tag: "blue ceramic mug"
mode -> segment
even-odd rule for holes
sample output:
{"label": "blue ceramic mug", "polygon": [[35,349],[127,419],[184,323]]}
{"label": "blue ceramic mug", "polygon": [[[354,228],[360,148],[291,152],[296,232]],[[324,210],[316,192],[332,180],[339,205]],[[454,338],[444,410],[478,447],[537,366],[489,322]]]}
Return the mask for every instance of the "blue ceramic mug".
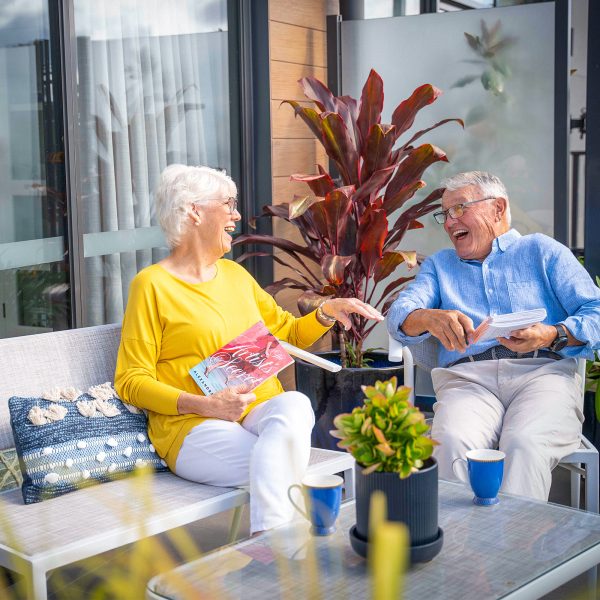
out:
{"label": "blue ceramic mug", "polygon": [[[329,535],[335,531],[335,522],[339,514],[341,502],[343,479],[336,475],[308,475],[302,481],[302,485],[295,484],[289,487],[288,496],[292,504],[312,525],[311,532],[315,535]],[[292,492],[295,488],[299,489],[303,495],[308,509],[308,513],[292,499]]]}
{"label": "blue ceramic mug", "polygon": [[[455,459],[452,465],[453,471],[458,478],[464,481],[468,480],[475,495],[473,502],[478,505],[487,506],[496,504],[500,501],[497,496],[502,483],[505,454],[501,451],[488,449],[477,449],[466,452],[467,461],[462,458]],[[465,469],[466,473],[462,474],[456,471],[458,467]]]}

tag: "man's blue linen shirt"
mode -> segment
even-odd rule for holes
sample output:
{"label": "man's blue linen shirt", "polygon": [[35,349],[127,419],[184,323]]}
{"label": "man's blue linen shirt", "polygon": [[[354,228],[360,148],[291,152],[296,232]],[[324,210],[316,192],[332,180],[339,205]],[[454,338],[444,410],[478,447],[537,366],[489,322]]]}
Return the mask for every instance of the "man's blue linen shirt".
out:
{"label": "man's blue linen shirt", "polygon": [[[512,229],[494,240],[491,252],[483,262],[460,259],[453,248],[437,252],[424,261],[416,278],[398,297],[391,307],[387,317],[388,330],[393,337],[406,345],[418,343],[428,337],[429,333],[414,337],[404,335],[401,326],[408,315],[415,310],[423,308],[461,311],[472,319],[476,328],[489,314],[501,314],[544,307],[547,312],[546,324],[563,323],[575,338],[586,344],[585,346],[568,346],[561,353],[564,357],[593,358],[593,351],[600,347],[600,290],[568,248],[544,234],[521,235]],[[466,352],[448,351],[439,343],[438,365],[444,366],[465,356],[479,353],[497,344],[496,339],[469,345]]]}

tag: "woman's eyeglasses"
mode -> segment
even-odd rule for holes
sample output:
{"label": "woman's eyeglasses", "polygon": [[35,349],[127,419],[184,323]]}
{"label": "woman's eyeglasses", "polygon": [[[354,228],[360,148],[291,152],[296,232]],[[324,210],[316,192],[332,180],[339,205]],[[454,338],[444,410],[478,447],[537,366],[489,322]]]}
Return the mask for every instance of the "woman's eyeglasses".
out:
{"label": "woman's eyeglasses", "polygon": [[230,197],[226,198],[219,198],[207,199],[209,200],[220,201],[224,200],[226,201],[221,204],[228,206],[230,214],[232,214],[237,210],[238,204],[238,199],[235,197]]}
{"label": "woman's eyeglasses", "polygon": [[461,203],[453,206],[448,209],[433,213],[433,216],[437,223],[442,224],[446,222],[448,215],[452,218],[459,218],[463,216],[465,207],[472,205],[477,203],[495,199],[495,197],[487,197],[482,199]]}

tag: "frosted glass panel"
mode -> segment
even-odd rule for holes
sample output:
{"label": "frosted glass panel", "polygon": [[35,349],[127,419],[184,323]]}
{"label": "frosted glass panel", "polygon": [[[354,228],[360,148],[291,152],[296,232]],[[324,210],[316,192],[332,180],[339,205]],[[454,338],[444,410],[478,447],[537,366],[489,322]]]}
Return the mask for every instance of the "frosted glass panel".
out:
{"label": "frosted glass panel", "polygon": [[[382,120],[389,124],[393,109],[419,85],[429,82],[445,92],[434,104],[423,109],[415,122],[413,133],[449,116],[465,119],[465,131],[455,124],[449,124],[428,134],[420,140],[436,144],[447,152],[450,163],[434,165],[425,173],[429,191],[437,187],[442,178],[460,171],[487,170],[497,174],[507,186],[511,200],[513,224],[522,234],[533,232],[553,233],[554,59],[554,2],[534,5],[360,21],[342,22],[342,93],[358,96],[370,69],[375,68],[383,78],[385,87],[385,108]],[[427,229],[407,233],[403,247],[428,254],[450,244],[441,226],[437,226],[430,215],[423,219]]]}

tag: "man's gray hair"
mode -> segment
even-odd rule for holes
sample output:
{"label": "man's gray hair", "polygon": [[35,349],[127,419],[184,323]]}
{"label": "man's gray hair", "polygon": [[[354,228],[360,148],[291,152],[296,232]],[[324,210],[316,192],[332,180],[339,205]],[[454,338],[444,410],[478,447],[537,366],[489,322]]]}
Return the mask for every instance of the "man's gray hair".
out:
{"label": "man's gray hair", "polygon": [[203,166],[188,166],[180,164],[172,164],[165,168],[161,174],[155,193],[155,207],[158,220],[170,248],[176,247],[179,243],[183,232],[188,223],[188,211],[193,203],[202,204],[214,199],[225,199],[237,196],[237,189],[233,180],[222,171]]}
{"label": "man's gray hair", "polygon": [[508,193],[502,181],[496,176],[488,172],[480,171],[470,171],[456,174],[442,181],[441,186],[449,191],[455,191],[470,186],[477,186],[481,191],[484,197],[503,198],[507,200],[506,217],[509,226],[511,222],[511,214]]}

